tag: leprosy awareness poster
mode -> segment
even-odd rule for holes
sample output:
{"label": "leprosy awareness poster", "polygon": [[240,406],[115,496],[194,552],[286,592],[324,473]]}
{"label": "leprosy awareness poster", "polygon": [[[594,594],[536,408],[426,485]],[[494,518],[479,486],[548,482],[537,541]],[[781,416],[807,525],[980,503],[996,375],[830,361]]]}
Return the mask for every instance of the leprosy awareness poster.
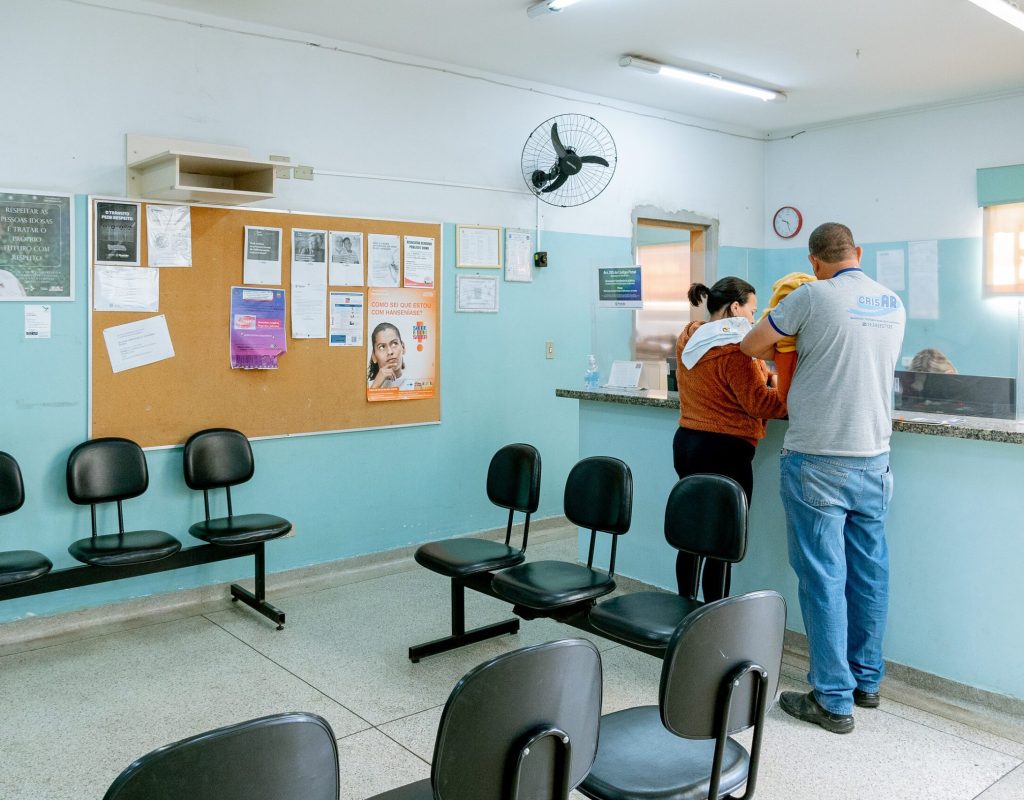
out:
{"label": "leprosy awareness poster", "polygon": [[436,291],[419,289],[370,287],[368,291],[367,304],[367,367],[366,380],[368,401],[410,400],[434,398],[436,382],[437,328]]}

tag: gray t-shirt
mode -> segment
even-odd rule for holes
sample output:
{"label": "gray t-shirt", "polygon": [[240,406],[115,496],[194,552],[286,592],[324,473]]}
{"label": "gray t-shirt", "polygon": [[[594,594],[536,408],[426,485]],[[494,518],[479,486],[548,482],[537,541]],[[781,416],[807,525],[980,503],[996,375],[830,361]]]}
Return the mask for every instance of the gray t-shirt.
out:
{"label": "gray t-shirt", "polygon": [[770,322],[777,332],[796,336],[797,367],[788,396],[789,426],[783,445],[788,449],[810,454],[868,458],[888,451],[892,429],[891,402],[894,374],[904,335],[905,310],[897,295],[856,268],[842,270],[831,279],[804,284],[781,301],[769,314]]}

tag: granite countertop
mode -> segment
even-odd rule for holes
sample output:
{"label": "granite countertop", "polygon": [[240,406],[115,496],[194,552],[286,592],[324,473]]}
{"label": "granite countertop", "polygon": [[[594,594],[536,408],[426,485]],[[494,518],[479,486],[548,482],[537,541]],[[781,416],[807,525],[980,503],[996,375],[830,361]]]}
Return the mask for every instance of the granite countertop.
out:
{"label": "granite countertop", "polygon": [[[950,415],[900,412],[893,420],[893,431],[939,436],[1016,444],[1024,444],[1024,422],[976,417],[957,417]],[[557,397],[635,406],[643,406],[679,410],[679,393],[660,390],[627,391],[604,389],[560,389],[555,392]]]}

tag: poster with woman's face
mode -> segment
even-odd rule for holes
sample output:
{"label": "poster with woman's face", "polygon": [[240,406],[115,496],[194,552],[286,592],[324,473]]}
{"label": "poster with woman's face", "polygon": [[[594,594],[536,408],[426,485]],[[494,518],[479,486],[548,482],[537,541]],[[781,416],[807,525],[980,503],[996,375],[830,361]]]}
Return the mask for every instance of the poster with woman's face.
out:
{"label": "poster with woman's face", "polygon": [[434,397],[436,377],[437,324],[436,319],[436,292],[432,290],[371,287],[368,292],[367,305],[367,400],[374,401],[426,399]]}

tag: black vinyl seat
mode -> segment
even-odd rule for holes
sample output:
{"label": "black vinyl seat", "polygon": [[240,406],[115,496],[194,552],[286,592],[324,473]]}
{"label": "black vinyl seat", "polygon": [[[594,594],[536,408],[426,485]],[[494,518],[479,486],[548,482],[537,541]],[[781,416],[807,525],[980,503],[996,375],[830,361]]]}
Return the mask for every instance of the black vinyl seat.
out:
{"label": "black vinyl seat", "polygon": [[[52,569],[52,562],[43,554],[29,550],[0,551],[0,587],[34,579],[46,574]],[[0,452],[0,517],[12,513],[22,507],[25,499],[24,486],[20,468],[16,460],[6,452]]]}
{"label": "black vinyl seat", "polygon": [[[214,428],[197,432],[188,439],[184,447],[183,464],[185,482],[191,489],[204,491],[205,520],[194,524],[189,529],[189,533],[198,539],[220,546],[239,546],[263,542],[285,536],[292,528],[292,523],[280,517],[262,513],[233,515],[230,487],[250,480],[254,473],[254,458],[249,440],[240,431],[224,428]],[[209,490],[223,488],[226,493],[228,513],[226,517],[210,518]]]}
{"label": "black vinyl seat", "polygon": [[[587,565],[550,560],[525,563],[497,573],[492,580],[493,593],[515,605],[518,613],[528,616],[561,611],[592,601],[615,590],[614,569],[618,537],[629,530],[632,506],[632,477],[629,467],[618,458],[598,456],[583,459],[574,466],[567,477],[564,494],[564,514],[573,524],[591,531]],[[612,534],[612,540],[608,573],[592,568],[598,531]]]}
{"label": "black vinyl seat", "polygon": [[[519,619],[512,619],[466,631],[465,626],[465,582],[475,576],[515,566],[524,562],[529,533],[530,517],[538,509],[541,477],[541,458],[537,449],[528,444],[517,443],[503,446],[492,457],[487,471],[486,490],[488,498],[495,505],[509,510],[504,543],[471,537],[456,538],[432,542],[417,548],[414,557],[418,564],[451,579],[451,600],[452,632],[450,636],[410,648],[409,657],[414,663],[425,657],[506,633],[516,633],[519,628]],[[514,519],[517,512],[525,515],[521,548],[513,547],[511,541]]]}
{"label": "black vinyl seat", "polygon": [[[127,439],[111,437],[87,441],[74,448],[68,458],[66,478],[68,498],[75,504],[91,506],[92,537],[75,541],[68,549],[71,556],[84,563],[99,567],[131,565],[154,561],[174,555],[181,549],[181,543],[168,533],[157,530],[124,531],[122,501],[142,495],[148,487],[148,471],[144,453],[138,444]],[[97,535],[96,505],[116,501],[118,513],[118,534]]]}
{"label": "black vinyl seat", "polygon": [[[713,558],[732,563],[739,561],[745,556],[747,537],[747,497],[736,481],[723,475],[695,474],[679,480],[671,490],[666,507],[664,530],[666,541],[678,551],[704,558]],[[590,611],[589,621],[595,629],[618,640],[647,647],[664,648],[683,619],[703,605],[697,598],[701,569],[693,571],[694,585],[680,588],[677,595],[655,592],[638,592],[618,596],[599,603]]]}
{"label": "black vinyl seat", "polygon": [[284,713],[239,723],[197,735],[157,749],[134,762],[117,777],[104,796],[104,800],[277,800],[300,797],[304,800],[339,800],[340,785],[338,751],[333,731],[323,718],[309,713]]}
{"label": "black vinyl seat", "polygon": [[376,796],[370,800],[532,800],[536,798],[567,800],[570,792],[581,782],[593,763],[598,741],[598,727],[602,698],[602,667],[597,649],[589,641],[573,639],[544,643],[503,654],[471,670],[455,686],[442,713],[435,744],[430,778]]}
{"label": "black vinyl seat", "polygon": [[[729,796],[745,783],[745,800],[754,796],[765,714],[775,695],[779,679],[786,614],[785,600],[777,592],[761,591],[708,603],[686,618],[673,635],[663,662],[658,706],[637,707],[602,716],[598,757],[578,791],[593,800],[702,800]],[[730,736],[754,727],[750,754]]]}

